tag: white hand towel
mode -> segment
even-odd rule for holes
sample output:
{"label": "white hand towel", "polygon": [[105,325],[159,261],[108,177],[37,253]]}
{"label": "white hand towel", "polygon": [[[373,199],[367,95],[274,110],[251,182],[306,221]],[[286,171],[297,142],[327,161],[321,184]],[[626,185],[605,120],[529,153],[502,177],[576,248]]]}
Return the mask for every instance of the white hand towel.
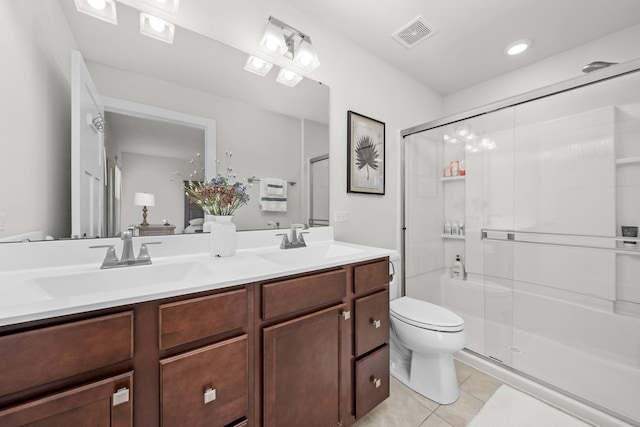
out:
{"label": "white hand towel", "polygon": [[[262,211],[283,212],[287,212],[287,181],[274,178],[261,178],[260,183],[260,205]],[[281,194],[273,194],[273,192],[277,192]]]}
{"label": "white hand towel", "polygon": [[284,190],[286,183],[284,180],[276,178],[265,178],[267,187],[267,196],[285,196]]}

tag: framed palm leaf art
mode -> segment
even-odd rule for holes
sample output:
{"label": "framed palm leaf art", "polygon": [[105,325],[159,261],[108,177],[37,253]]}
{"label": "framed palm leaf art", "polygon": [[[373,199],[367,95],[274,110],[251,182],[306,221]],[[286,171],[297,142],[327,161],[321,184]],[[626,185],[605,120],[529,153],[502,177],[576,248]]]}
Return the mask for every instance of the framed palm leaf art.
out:
{"label": "framed palm leaf art", "polygon": [[347,192],[385,195],[385,124],[381,122],[348,110],[348,135]]}

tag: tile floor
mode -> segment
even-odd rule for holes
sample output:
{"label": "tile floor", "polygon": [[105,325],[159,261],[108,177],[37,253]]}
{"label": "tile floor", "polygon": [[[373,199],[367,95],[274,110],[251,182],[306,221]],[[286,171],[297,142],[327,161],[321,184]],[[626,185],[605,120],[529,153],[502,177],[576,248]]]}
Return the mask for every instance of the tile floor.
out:
{"label": "tile floor", "polygon": [[503,383],[498,380],[463,363],[455,361],[458,381],[460,385],[460,398],[451,405],[441,405],[418,394],[392,377],[390,384],[390,397],[357,422],[353,427],[462,427],[467,425],[479,411],[486,402]]}

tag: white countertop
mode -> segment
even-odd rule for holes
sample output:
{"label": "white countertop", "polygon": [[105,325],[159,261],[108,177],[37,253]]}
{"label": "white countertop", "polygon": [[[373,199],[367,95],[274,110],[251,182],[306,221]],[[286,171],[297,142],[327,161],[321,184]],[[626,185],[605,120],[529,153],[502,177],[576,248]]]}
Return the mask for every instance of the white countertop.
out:
{"label": "white countertop", "polygon": [[[334,241],[331,227],[324,227],[306,236],[308,247],[283,250],[274,245],[273,231],[239,233],[239,248],[235,256],[219,258],[202,251],[207,241],[195,243],[196,252],[168,246],[184,246],[184,239],[163,239],[164,250],[160,251],[150,247],[153,265],[99,270],[104,251],[81,247],[94,258],[90,262],[72,263],[62,255],[52,253],[61,251],[53,242],[47,242],[47,246],[33,247],[31,252],[37,259],[43,250],[59,260],[54,267],[49,257],[42,268],[37,264],[28,268],[1,268],[0,273],[0,326],[113,307],[199,292],[218,289],[379,258],[396,254],[393,250]],[[23,260],[16,260],[18,267],[25,267]],[[165,252],[166,256],[154,256],[154,252]],[[158,238],[148,239],[139,238],[143,241],[159,240]],[[105,244],[104,239],[92,244]],[[73,250],[68,255],[73,260]],[[200,241],[208,236],[199,236]]]}

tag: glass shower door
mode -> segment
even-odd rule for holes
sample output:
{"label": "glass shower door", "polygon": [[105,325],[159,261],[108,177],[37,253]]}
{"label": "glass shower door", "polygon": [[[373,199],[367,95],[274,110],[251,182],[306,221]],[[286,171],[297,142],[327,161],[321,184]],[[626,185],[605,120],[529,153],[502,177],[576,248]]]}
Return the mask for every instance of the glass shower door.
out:
{"label": "glass shower door", "polygon": [[482,115],[482,132],[478,141],[478,154],[481,158],[480,169],[482,173],[482,211],[481,250],[483,265],[483,272],[485,324],[484,334],[485,346],[484,354],[489,357],[511,367],[513,351],[518,351],[513,346],[513,262],[514,198],[514,108],[509,108]]}

